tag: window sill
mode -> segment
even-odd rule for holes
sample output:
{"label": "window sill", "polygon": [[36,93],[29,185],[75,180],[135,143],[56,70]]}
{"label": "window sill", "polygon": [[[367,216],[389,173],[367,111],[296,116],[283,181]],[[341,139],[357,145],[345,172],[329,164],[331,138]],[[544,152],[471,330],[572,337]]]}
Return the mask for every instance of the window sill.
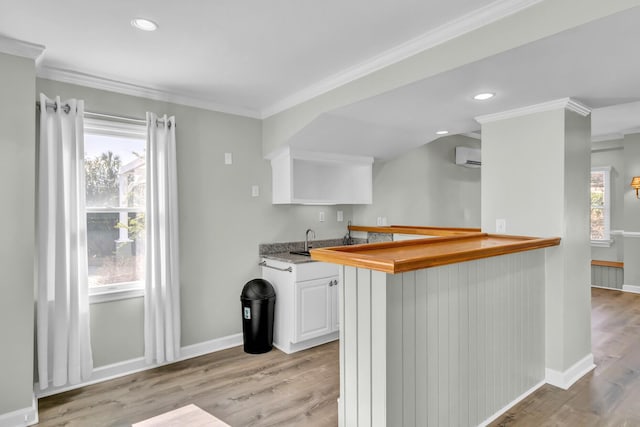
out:
{"label": "window sill", "polygon": [[591,240],[591,246],[594,247],[603,247],[607,248],[611,247],[611,246],[613,242],[612,240]]}
{"label": "window sill", "polygon": [[144,283],[134,282],[133,283],[121,284],[109,286],[90,288],[89,293],[89,304],[109,302],[126,299],[144,297]]}

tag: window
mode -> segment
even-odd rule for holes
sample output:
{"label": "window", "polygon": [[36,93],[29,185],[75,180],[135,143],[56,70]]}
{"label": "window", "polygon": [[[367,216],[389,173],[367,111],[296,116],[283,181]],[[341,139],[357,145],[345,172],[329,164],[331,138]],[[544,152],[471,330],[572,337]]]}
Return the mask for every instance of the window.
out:
{"label": "window", "polygon": [[592,244],[606,246],[610,246],[610,167],[591,168],[591,209],[590,213],[591,227],[591,238]]}
{"label": "window", "polygon": [[133,124],[85,118],[85,152],[86,204],[88,267],[88,279],[91,302],[96,302],[134,296],[142,295],[145,260],[145,160],[146,128],[144,124]]}

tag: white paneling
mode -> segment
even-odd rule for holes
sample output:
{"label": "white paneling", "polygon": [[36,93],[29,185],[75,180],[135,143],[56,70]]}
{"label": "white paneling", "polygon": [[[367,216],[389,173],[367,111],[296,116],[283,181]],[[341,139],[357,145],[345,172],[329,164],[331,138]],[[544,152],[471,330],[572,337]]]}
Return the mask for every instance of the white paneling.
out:
{"label": "white paneling", "polygon": [[372,427],[382,427],[386,426],[387,414],[387,406],[382,403],[387,401],[387,377],[381,373],[386,372],[387,366],[387,355],[386,351],[387,341],[387,320],[386,316],[387,310],[387,285],[386,274],[379,272],[372,272],[371,289],[372,300],[371,304],[372,308],[372,326],[371,330],[377,332],[372,337],[372,360],[371,365],[373,376],[371,383],[372,389]]}
{"label": "white paneling", "polygon": [[398,419],[402,413],[403,391],[402,362],[403,364],[402,351],[402,306],[403,302],[402,295],[402,275],[386,275],[387,313],[387,335],[386,340],[387,368],[387,372],[395,372],[395,375],[387,375],[387,398],[386,402],[387,410],[387,425],[392,426],[395,422],[402,426],[402,418]]}
{"label": "white paneling", "polygon": [[416,287],[415,272],[410,272],[401,275],[402,281],[402,327],[401,331],[402,341],[402,403],[403,425],[416,425],[415,415],[416,409],[416,373],[417,369],[416,350],[416,338],[418,326],[424,331],[421,325],[416,325]]}
{"label": "white paneling", "polygon": [[458,425],[470,425],[469,416],[469,380],[470,372],[469,327],[469,263],[455,264],[458,268],[458,310],[459,340],[458,341],[459,348],[458,373],[458,399],[459,403],[458,414]]}
{"label": "white paneling", "polygon": [[544,379],[544,251],[531,251],[521,253],[391,275],[346,267],[344,287],[344,342],[357,338],[358,343],[342,342],[344,366],[340,376],[346,384],[341,385],[341,399],[345,399],[344,418],[348,427],[377,425],[413,427],[480,424]]}
{"label": "white paneling", "polygon": [[591,265],[591,284],[594,286],[612,288],[621,290],[624,282],[623,268]]}
{"label": "white paneling", "polygon": [[438,312],[438,297],[439,290],[438,279],[439,271],[436,269],[426,269],[427,281],[425,285],[427,289],[427,299],[426,303],[427,321],[427,328],[426,332],[427,340],[427,358],[426,362],[427,368],[427,394],[428,404],[424,405],[427,413],[428,427],[435,427],[439,426],[439,416],[438,409],[435,403],[439,394],[439,378],[440,374],[439,367],[439,355],[429,343],[433,344],[438,339],[438,323],[439,319]]}
{"label": "white paneling", "polygon": [[371,382],[373,377],[371,368],[372,350],[371,341],[372,337],[370,332],[371,328],[372,303],[371,298],[371,275],[369,270],[361,269],[357,269],[357,287],[358,305],[357,309],[358,329],[358,351],[357,364],[358,386],[358,421],[360,426],[370,426],[372,422],[371,392],[372,390]]}
{"label": "white paneling", "polygon": [[[427,270],[419,270],[415,272],[415,327],[416,331],[415,338],[415,360],[428,361],[428,326],[427,303],[428,299]],[[415,367],[416,374],[415,387],[415,396],[426,396],[427,400],[429,399],[428,386],[429,380],[428,375],[428,363],[417,363]],[[428,426],[428,416],[427,405],[417,405],[415,411],[415,424],[421,426]]]}
{"label": "white paneling", "polygon": [[340,384],[340,394],[338,400],[338,423],[339,427],[345,427],[345,398],[346,394],[345,389],[346,380],[345,373],[345,332],[345,298],[344,285],[346,278],[346,273],[347,267],[340,265],[339,268],[339,283],[338,287],[339,299],[339,321],[341,326],[339,329],[339,341],[340,345],[339,358]]}
{"label": "white paneling", "polygon": [[344,416],[344,426],[358,426],[358,374],[357,370],[358,352],[358,326],[357,309],[358,305],[357,292],[357,269],[350,267],[345,268],[343,288],[344,312],[343,321],[341,329],[344,329],[344,339],[340,341],[341,351],[344,356],[344,369],[341,373],[341,382],[343,382],[343,392],[340,398],[344,400],[345,409]]}

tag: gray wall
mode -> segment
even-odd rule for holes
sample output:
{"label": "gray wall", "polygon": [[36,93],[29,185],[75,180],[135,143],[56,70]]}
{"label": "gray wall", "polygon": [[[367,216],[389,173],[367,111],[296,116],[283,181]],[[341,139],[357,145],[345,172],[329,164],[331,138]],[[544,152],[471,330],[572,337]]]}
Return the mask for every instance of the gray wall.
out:
{"label": "gray wall", "polygon": [[637,259],[640,259],[640,201],[636,197],[635,191],[629,185],[633,176],[640,176],[640,134],[633,134],[624,136],[624,179],[625,183],[624,198],[624,227],[625,233],[631,233],[624,236],[624,285],[640,286],[640,264]]}
{"label": "gray wall", "polygon": [[2,119],[0,127],[0,198],[4,207],[0,212],[0,222],[3,226],[0,250],[0,269],[2,276],[0,283],[0,337],[2,344],[0,355],[0,415],[17,410],[32,407],[33,379],[34,304],[34,211],[35,189],[35,65],[33,60],[8,55],[0,54],[0,68],[2,75],[0,82],[0,115]]}
{"label": "gray wall", "polygon": [[480,148],[480,141],[460,135],[441,138],[410,151],[392,160],[374,163],[373,194],[373,205],[353,206],[354,224],[375,225],[378,217],[386,217],[389,224],[443,226],[472,227],[480,227],[480,169],[468,168],[455,165],[455,146],[464,146]]}
{"label": "gray wall", "polygon": [[[181,269],[182,346],[199,343],[241,332],[239,296],[243,286],[248,280],[261,275],[258,266],[258,243],[278,241],[303,240],[306,228],[314,228],[317,239],[341,237],[345,233],[347,221],[352,218],[351,206],[292,206],[271,204],[271,174],[269,162],[262,158],[261,143],[261,121],[242,117],[103,91],[46,80],[37,79],[37,90],[51,96],[84,99],[86,111],[144,118],[146,110],[176,116],[177,126]],[[124,300],[91,305],[92,341],[96,366],[106,365],[142,355],[142,301]],[[260,198],[251,198],[251,187],[254,183],[260,185]],[[224,152],[233,152],[233,165],[224,166]],[[336,210],[344,210],[344,222],[336,222]],[[319,211],[326,212],[326,222],[318,222]],[[33,96],[29,102],[33,109]]]}

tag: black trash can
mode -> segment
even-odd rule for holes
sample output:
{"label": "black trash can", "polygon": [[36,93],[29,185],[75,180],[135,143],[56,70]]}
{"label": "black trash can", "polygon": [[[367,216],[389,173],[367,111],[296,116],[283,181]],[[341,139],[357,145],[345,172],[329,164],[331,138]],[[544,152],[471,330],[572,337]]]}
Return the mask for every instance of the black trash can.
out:
{"label": "black trash can", "polygon": [[253,279],[244,286],[241,296],[243,323],[244,352],[252,354],[259,354],[269,352],[272,348],[274,315],[274,311],[276,295],[273,286],[267,281],[263,279]]}

